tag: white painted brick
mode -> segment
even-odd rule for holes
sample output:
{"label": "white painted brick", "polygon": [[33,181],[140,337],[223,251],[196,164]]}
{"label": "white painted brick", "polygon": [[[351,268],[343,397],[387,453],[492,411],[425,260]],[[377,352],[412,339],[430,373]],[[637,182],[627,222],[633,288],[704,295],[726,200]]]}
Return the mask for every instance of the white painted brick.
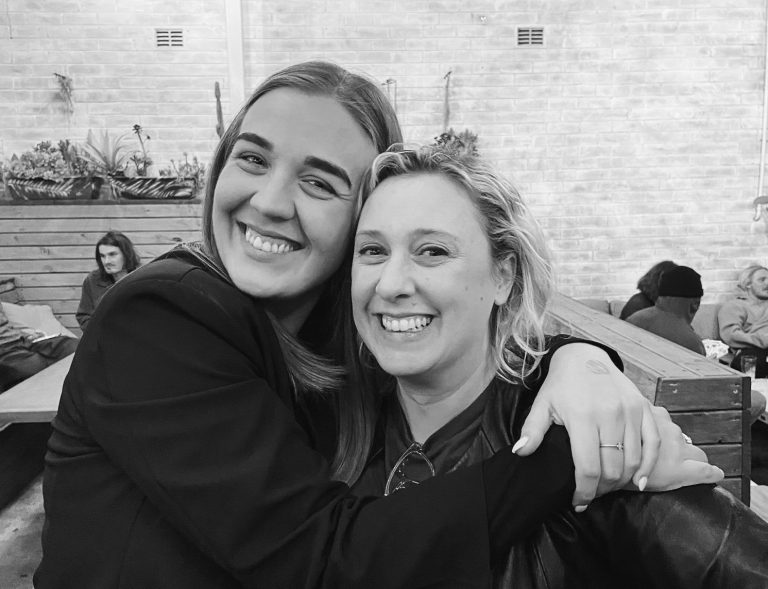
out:
{"label": "white painted brick", "polygon": [[[448,1],[243,0],[246,88],[253,88],[264,76],[296,60],[322,57],[367,72],[381,81],[391,77],[398,81],[398,109],[407,139],[430,140],[442,129],[443,75],[452,68],[451,125],[480,132],[482,150],[507,170],[524,191],[551,238],[561,284],[568,294],[626,297],[633,292],[637,277],[658,260],[668,256],[696,267],[704,276],[707,296],[717,297],[729,292],[738,270],[754,259],[768,260],[768,236],[763,223],[751,224],[751,203],[756,191],[763,76],[763,4],[753,0],[735,0],[723,6],[702,5],[694,0],[628,0],[607,11],[591,0],[572,1],[566,10],[509,0]],[[35,139],[85,135],[89,127],[127,129],[138,120],[153,132],[153,155],[162,166],[185,150],[197,152],[215,145],[213,81],[229,88],[222,3],[140,0],[129,5],[92,0],[54,2],[9,2],[8,16],[0,14],[0,35],[8,18],[14,39],[0,41],[0,92],[3,153],[28,148]],[[52,66],[74,77],[76,113],[66,118],[57,99]],[[163,52],[154,47],[155,26],[183,26],[187,47]],[[518,48],[515,39],[517,25],[545,25],[546,47]]]}

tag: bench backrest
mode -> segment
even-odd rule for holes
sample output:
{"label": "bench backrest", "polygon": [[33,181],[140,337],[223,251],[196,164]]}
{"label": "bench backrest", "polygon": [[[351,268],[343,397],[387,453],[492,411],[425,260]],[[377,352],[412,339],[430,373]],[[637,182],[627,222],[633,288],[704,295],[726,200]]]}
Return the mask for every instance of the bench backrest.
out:
{"label": "bench backrest", "polygon": [[94,257],[95,243],[109,230],[122,231],[134,242],[144,264],[180,242],[201,239],[201,202],[167,203],[140,201],[122,201],[116,204],[105,200],[84,204],[60,203],[52,204],[0,204],[0,277],[15,277],[20,296],[25,303],[49,305],[63,325],[79,335],[80,329],[75,317],[85,276],[97,266]]}

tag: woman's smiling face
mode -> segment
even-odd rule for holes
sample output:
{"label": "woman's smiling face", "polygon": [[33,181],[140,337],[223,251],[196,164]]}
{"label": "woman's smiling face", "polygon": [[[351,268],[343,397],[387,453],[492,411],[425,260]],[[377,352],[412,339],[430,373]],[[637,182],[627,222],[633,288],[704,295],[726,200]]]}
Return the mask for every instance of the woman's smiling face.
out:
{"label": "woman's smiling face", "polygon": [[494,303],[502,304],[510,293],[509,284],[497,277],[489,243],[475,207],[465,190],[442,174],[421,173],[396,176],[383,181],[372,193],[363,208],[356,233],[352,273],[352,294],[354,319],[360,335],[383,369],[394,376],[406,378],[427,378],[434,382],[457,382],[487,361],[490,353],[489,322]]}
{"label": "woman's smiling face", "polygon": [[244,118],[238,138],[217,182],[212,213],[212,226],[219,255],[232,280],[239,289],[264,301],[279,319],[309,311],[326,281],[340,265],[346,249],[355,213],[357,193],[362,175],[377,153],[373,143],[363,129],[339,103],[330,97],[309,95],[293,89],[282,88],[268,92],[253,104]]}

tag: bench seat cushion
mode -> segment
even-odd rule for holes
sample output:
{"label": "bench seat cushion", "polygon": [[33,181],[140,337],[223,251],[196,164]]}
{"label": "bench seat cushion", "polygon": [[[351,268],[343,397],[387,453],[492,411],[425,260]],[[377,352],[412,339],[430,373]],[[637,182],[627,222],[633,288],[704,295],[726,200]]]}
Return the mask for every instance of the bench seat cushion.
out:
{"label": "bench seat cushion", "polygon": [[58,335],[65,335],[71,337],[77,336],[69,330],[62,324],[58,320],[54,315],[50,306],[46,305],[22,305],[5,302],[1,302],[2,309],[12,326],[18,329],[30,328],[36,330],[41,331],[49,336]]}

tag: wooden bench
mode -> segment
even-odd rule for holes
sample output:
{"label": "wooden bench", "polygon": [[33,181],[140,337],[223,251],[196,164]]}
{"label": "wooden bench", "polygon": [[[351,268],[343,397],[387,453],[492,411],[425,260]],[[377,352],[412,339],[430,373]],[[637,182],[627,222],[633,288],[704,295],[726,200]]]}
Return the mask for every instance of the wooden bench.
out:
{"label": "wooden bench", "polygon": [[43,423],[52,421],[57,412],[59,401],[61,395],[63,382],[69,370],[74,354],[62,359],[0,394],[0,430],[12,423]]}
{"label": "wooden bench", "polygon": [[0,276],[14,276],[25,303],[49,305],[61,323],[77,335],[81,333],[75,315],[80,300],[82,283],[86,275],[97,266],[94,257],[95,244],[109,229],[123,232],[131,239],[144,263],[172,248],[179,242],[201,239],[201,203],[194,201],[178,203],[150,202],[146,201],[120,202],[103,201],[18,204],[12,201],[0,203]]}
{"label": "wooden bench", "polygon": [[563,295],[556,295],[548,313],[549,329],[553,332],[562,332],[603,342],[618,351],[625,365],[625,372],[646,398],[669,411],[672,418],[708,456],[710,461],[724,470],[727,478],[720,484],[749,505],[750,497],[750,379],[739,372],[688,350],[608,314],[599,312]]}
{"label": "wooden bench", "polygon": [[[56,413],[64,377],[73,359],[70,355],[3,393],[0,389],[0,509],[12,501],[42,470],[47,441],[52,432],[50,422]],[[13,278],[0,279],[0,301],[18,303],[20,299]]]}

